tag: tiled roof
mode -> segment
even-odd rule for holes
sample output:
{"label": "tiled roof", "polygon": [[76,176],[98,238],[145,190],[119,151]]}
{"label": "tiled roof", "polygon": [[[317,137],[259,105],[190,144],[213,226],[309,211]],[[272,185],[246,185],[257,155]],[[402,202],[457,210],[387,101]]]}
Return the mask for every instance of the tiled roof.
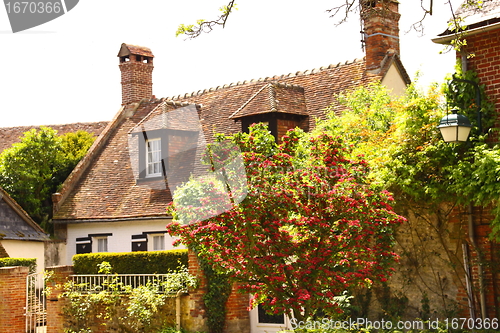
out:
{"label": "tiled roof", "polygon": [[87,154],[68,177],[64,184],[60,195],[56,195],[53,202],[63,203],[55,215],[55,219],[72,219],[105,218],[119,217],[121,218],[147,216],[164,216],[166,205],[171,197],[168,190],[152,190],[148,188],[136,185],[128,149],[129,132],[135,128],[151,111],[164,101],[163,99],[152,99],[152,100],[130,105],[122,108],[112,121],[108,125],[101,135],[94,143]]}
{"label": "tiled roof", "polygon": [[[497,25],[500,21],[500,0],[483,0],[481,6],[482,7],[470,6],[464,6],[465,2],[456,10],[455,14],[463,19],[463,23],[467,28],[467,30],[472,32],[476,29],[488,26]],[[454,34],[448,28],[444,32],[438,35],[440,37],[452,36]],[[441,39],[436,38],[436,43]],[[453,20],[451,17],[449,21]]]}
{"label": "tiled roof", "polygon": [[129,134],[139,128],[146,118],[149,120],[160,112],[163,107],[173,108],[188,104],[198,105],[201,125],[208,141],[215,132],[230,134],[241,131],[241,123],[235,119],[241,116],[265,112],[289,112],[302,115],[309,115],[310,129],[314,126],[314,117],[325,118],[325,109],[332,105],[336,113],[341,113],[342,107],[337,103],[335,95],[372,82],[379,82],[385,73],[371,74],[366,72],[364,59],[351,62],[323,67],[318,69],[235,83],[192,93],[163,99],[144,100],[124,107],[96,141],[85,158],[81,162],[66,181],[56,201],[54,220],[56,223],[75,222],[87,220],[153,217],[166,216],[165,209],[171,198],[169,189],[154,189],[137,185],[131,164],[127,142]]}
{"label": "tiled roof", "polygon": [[16,201],[9,196],[1,187],[0,190],[0,239],[12,240],[41,241],[49,240],[49,237],[37,223],[33,221],[25,211],[18,205]]}
{"label": "tiled roof", "polygon": [[[11,147],[15,143],[20,142],[24,132],[28,131],[32,129],[40,129],[40,126],[21,126],[17,127],[0,127],[0,153],[5,149]],[[58,131],[58,134],[64,134],[72,132],[76,132],[79,130],[88,131],[86,132],[92,133],[96,136],[100,135],[100,134],[107,124],[109,122],[91,122],[89,123],[78,123],[55,125],[48,125],[46,126]]]}
{"label": "tiled roof", "polygon": [[496,17],[498,18],[500,14],[500,0],[483,0],[479,9],[477,6],[461,6],[456,12],[457,15],[465,19],[466,21],[465,23],[469,25],[490,19]]}

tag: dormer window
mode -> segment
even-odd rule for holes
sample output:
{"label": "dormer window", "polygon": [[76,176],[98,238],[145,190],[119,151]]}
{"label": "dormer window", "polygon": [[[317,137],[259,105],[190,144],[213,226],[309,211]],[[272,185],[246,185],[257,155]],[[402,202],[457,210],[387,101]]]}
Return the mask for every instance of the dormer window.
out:
{"label": "dormer window", "polygon": [[162,155],[161,138],[152,139],[146,140],[146,178],[155,177],[160,177],[163,175],[162,170]]}
{"label": "dormer window", "polygon": [[144,182],[155,181],[165,179],[169,164],[168,159],[169,139],[167,130],[152,130],[134,133],[132,134],[137,137],[136,155],[137,154],[138,169],[137,180],[139,182]]}

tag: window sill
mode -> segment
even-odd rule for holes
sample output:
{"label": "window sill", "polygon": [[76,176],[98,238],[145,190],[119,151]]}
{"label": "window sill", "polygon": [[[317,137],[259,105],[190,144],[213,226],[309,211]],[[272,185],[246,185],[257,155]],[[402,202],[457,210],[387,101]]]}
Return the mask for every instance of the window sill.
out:
{"label": "window sill", "polygon": [[136,181],[137,184],[153,182],[162,181],[166,181],[166,178],[163,176],[157,176],[155,177],[137,178]]}

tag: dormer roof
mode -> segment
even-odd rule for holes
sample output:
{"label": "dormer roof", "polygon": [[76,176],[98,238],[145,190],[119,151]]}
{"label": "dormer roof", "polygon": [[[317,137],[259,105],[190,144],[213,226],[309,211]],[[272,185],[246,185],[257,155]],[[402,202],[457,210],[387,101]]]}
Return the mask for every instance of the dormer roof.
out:
{"label": "dormer roof", "polygon": [[277,82],[273,82],[262,86],[249,100],[245,101],[239,109],[229,116],[230,119],[238,119],[242,117],[275,112],[282,113],[302,115],[307,116],[308,114],[305,101],[304,88],[300,86],[296,85],[285,84]]}

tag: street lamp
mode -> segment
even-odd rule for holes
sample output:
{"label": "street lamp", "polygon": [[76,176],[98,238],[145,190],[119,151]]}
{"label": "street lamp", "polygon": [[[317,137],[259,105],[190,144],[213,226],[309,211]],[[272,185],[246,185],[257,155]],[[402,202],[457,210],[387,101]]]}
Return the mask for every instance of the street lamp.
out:
{"label": "street lamp", "polygon": [[[444,116],[440,121],[439,128],[445,142],[450,143],[455,143],[467,141],[472,126],[468,118],[464,115],[458,114],[456,109],[452,110],[452,114]],[[449,86],[450,91],[452,91],[452,85],[455,81],[468,83],[473,85],[475,89],[476,95],[477,117],[477,122],[479,130],[479,133],[482,133],[482,127],[481,120],[482,116],[481,109],[481,98],[479,86],[476,82],[469,80],[456,78],[454,74]]]}
{"label": "street lamp", "polygon": [[458,114],[456,109],[452,109],[452,114],[444,116],[440,121],[440,123],[438,127],[445,142],[450,143],[454,143],[463,142],[467,141],[472,126],[468,118],[464,115]]}

